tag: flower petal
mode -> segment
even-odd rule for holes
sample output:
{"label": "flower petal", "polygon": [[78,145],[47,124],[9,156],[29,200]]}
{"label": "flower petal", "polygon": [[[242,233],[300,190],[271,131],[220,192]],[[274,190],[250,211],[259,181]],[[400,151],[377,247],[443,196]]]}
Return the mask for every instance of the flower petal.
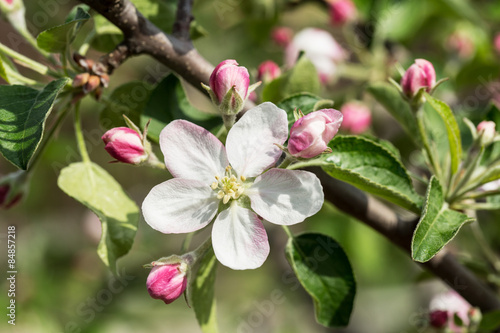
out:
{"label": "flower petal", "polygon": [[213,182],[216,175],[220,176],[224,175],[225,168],[228,164],[227,156],[223,145],[215,136],[205,129],[188,121],[182,120],[175,120],[165,127],[160,134],[160,146],[164,156],[166,167],[174,177],[198,180],[210,185]]}
{"label": "flower petal", "polygon": [[260,174],[275,163],[281,155],[282,151],[274,143],[282,145],[286,141],[288,134],[288,124],[286,112],[280,109],[270,102],[266,102],[247,111],[243,117],[232,127],[227,136],[226,147],[229,160],[233,168],[239,176],[254,177]]}
{"label": "flower petal", "polygon": [[323,189],[319,180],[315,174],[305,171],[276,169],[272,169],[257,178],[252,186],[244,192],[250,197],[252,209],[263,218],[270,222],[281,225],[291,225],[301,222],[306,218],[315,214],[321,209],[324,199]]}
{"label": "flower petal", "polygon": [[236,270],[250,269],[254,269],[261,266],[268,256],[270,249],[266,232],[261,221],[255,213],[248,209],[241,207],[234,201],[230,208],[221,212],[215,220],[212,232],[212,242],[214,251],[217,258],[223,265]]}
{"label": "flower petal", "polygon": [[154,229],[164,233],[188,233],[202,228],[208,224],[214,217],[217,211],[219,202],[214,191],[207,185],[201,182],[195,180],[181,179],[171,179],[152,188],[142,204],[142,212],[147,223]]}

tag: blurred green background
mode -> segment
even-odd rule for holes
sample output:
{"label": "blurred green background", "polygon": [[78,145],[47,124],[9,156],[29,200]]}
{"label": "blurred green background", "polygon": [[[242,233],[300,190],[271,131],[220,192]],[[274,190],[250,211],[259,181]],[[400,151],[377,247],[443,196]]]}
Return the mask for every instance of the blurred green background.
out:
{"label": "blurred green background", "polygon": [[[408,1],[355,1],[363,24],[358,25],[358,34],[371,41],[370,48],[355,50],[346,38],[346,32],[330,26],[327,7],[322,1],[217,0],[213,1],[195,1],[194,18],[209,34],[195,42],[199,52],[214,64],[226,59],[235,59],[255,75],[258,64],[269,59],[283,65],[283,50],[271,41],[270,32],[274,26],[289,26],[296,32],[310,26],[326,29],[351,53],[350,63],[337,81],[323,88],[321,96],[333,99],[337,108],[345,101],[358,98],[370,105],[374,116],[372,134],[392,141],[402,152],[403,159],[408,166],[418,160],[408,139],[392,118],[363,91],[367,83],[385,79],[390,75],[399,80],[394,64],[399,63],[406,69],[416,58],[426,58],[435,64],[438,78],[451,78],[438,91],[439,97],[450,103],[457,114],[466,115],[475,121],[486,117],[490,101],[498,95],[499,54],[493,49],[493,37],[500,29],[500,3],[496,1],[436,0]],[[0,240],[4,249],[8,225],[15,225],[17,253],[16,327],[9,326],[5,317],[0,321],[0,330],[10,332],[199,332],[198,326],[192,310],[180,299],[168,306],[149,297],[145,287],[148,271],[141,266],[163,256],[179,252],[183,235],[165,235],[153,230],[142,219],[131,252],[118,262],[122,278],[117,282],[97,256],[96,248],[100,235],[100,223],[93,213],[63,193],[56,185],[59,170],[70,163],[79,161],[72,125],[69,118],[48,148],[33,175],[29,194],[21,204],[0,214]],[[261,268],[251,271],[234,271],[219,265],[216,287],[218,317],[222,332],[419,332],[431,295],[446,289],[443,283],[424,276],[421,269],[404,253],[368,227],[341,213],[333,206],[326,204],[319,214],[292,228],[294,232],[312,230],[330,235],[341,243],[349,257],[358,281],[358,290],[350,326],[344,329],[326,329],[315,323],[312,302],[293,277],[284,255],[286,236],[281,228],[266,223],[271,245],[271,255]],[[105,130],[99,124],[100,103],[87,97],[83,105],[85,134],[91,159],[100,164],[119,181],[127,192],[139,205],[152,187],[166,179],[164,172],[111,163],[100,138]],[[27,1],[27,22],[37,22],[32,28],[35,34],[62,21],[76,1],[54,0],[58,8],[50,11],[44,2]],[[152,68],[165,70],[146,55],[129,60],[112,75],[110,88],[103,94],[108,94],[119,85],[132,80],[144,80]],[[449,246],[463,259],[481,258],[466,228]],[[25,54],[36,56],[27,44],[18,44],[7,23],[0,22],[0,41]],[[447,41],[454,32],[470,36],[472,51],[464,56],[448,45]],[[481,214],[481,222],[491,242],[498,235],[498,215]],[[6,281],[2,279],[0,299],[3,308],[8,302]],[[270,305],[271,295],[276,289],[283,294],[283,303]],[[0,175],[12,172],[15,168],[3,159],[0,163]],[[201,242],[205,233],[194,238],[193,246]],[[88,56],[97,60],[101,53],[93,51]],[[1,267],[6,267],[6,254],[0,257]],[[162,1],[151,1],[159,6]]]}

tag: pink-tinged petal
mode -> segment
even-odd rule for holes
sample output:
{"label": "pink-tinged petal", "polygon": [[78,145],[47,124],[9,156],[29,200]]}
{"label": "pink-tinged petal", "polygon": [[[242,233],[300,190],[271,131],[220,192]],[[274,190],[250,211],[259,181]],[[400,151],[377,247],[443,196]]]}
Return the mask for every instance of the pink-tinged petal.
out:
{"label": "pink-tinged petal", "polygon": [[190,122],[183,120],[175,120],[165,127],[160,134],[160,145],[165,161],[166,167],[174,177],[198,180],[210,185],[215,179],[215,175],[223,176],[228,162],[224,146],[214,135],[205,129]]}
{"label": "pink-tinged petal", "polygon": [[254,269],[260,267],[266,259],[269,253],[270,249],[266,232],[262,223],[258,216],[250,210],[239,206],[235,201],[228,209],[222,211],[215,220],[212,232],[212,241],[214,252],[218,260],[224,265],[235,270]]}
{"label": "pink-tinged petal", "polygon": [[227,66],[238,66],[238,64],[236,60],[229,59],[221,62],[217,65],[211,74],[210,78],[209,79],[209,84],[212,89],[213,90],[214,90],[215,84],[216,76],[220,69]]}
{"label": "pink-tinged petal", "polygon": [[267,169],[275,164],[282,152],[275,144],[284,144],[288,135],[288,124],[286,112],[268,101],[257,106],[246,112],[244,116],[232,127],[227,136],[226,147],[229,160],[233,168],[239,176],[254,177],[260,174]]}
{"label": "pink-tinged petal", "polygon": [[181,179],[171,179],[152,188],[142,204],[142,210],[145,221],[154,229],[164,233],[186,233],[198,230],[207,225],[214,217],[218,209],[219,202],[214,191],[207,185],[201,182],[195,180]]}
{"label": "pink-tinged petal", "polygon": [[305,171],[277,169],[272,169],[257,178],[252,186],[244,192],[250,197],[252,209],[263,218],[270,222],[281,225],[291,225],[301,222],[306,218],[315,214],[320,210],[323,204],[324,200],[323,188],[318,178],[312,173]]}

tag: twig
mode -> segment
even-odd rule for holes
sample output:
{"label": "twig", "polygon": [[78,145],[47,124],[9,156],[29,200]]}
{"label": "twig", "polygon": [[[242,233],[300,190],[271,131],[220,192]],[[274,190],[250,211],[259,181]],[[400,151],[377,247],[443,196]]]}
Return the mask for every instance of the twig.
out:
{"label": "twig", "polygon": [[193,0],[179,0],[176,15],[176,19],[173,28],[172,34],[179,39],[187,41],[190,40],[190,25],[193,18],[191,14],[191,10],[193,5]]}

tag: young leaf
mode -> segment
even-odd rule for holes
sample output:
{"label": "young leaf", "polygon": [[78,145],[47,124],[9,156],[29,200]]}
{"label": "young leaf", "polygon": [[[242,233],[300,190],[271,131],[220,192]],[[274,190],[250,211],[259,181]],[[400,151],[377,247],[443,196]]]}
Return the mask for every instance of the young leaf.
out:
{"label": "young leaf", "polygon": [[453,210],[448,209],[448,205],[444,200],[444,194],[441,186],[438,180],[433,176],[430,180],[426,195],[426,199],[420,220],[413,235],[412,244],[412,259],[419,262],[425,262],[433,258],[446,244],[452,240],[464,223],[474,221],[466,215]]}
{"label": "young leaf", "polygon": [[134,238],[136,233],[139,216],[139,210],[135,202],[130,199],[123,190],[119,183],[101,167],[93,163],[79,162],[71,164],[62,170],[58,178],[58,185],[64,192],[90,209],[98,216],[102,224],[102,235],[97,251],[99,256],[112,272],[116,273],[116,262],[118,258],[126,254],[132,246]]}
{"label": "young leaf", "polygon": [[199,267],[192,279],[188,288],[190,296],[189,295],[191,305],[194,309],[197,320],[203,333],[218,333],[216,314],[216,306],[214,294],[214,287],[217,264],[216,258],[212,249],[210,249],[204,256],[199,265]]}
{"label": "young leaf", "polygon": [[354,136],[337,136],[329,143],[329,147],[333,150],[331,154],[321,155],[318,159],[312,160],[308,164],[321,166],[329,175],[340,180],[344,181],[372,194],[374,194],[414,212],[419,213],[421,208],[422,199],[414,190],[411,179],[403,165],[394,154],[382,145],[366,138]]}
{"label": "young leaf", "polygon": [[447,104],[441,101],[434,98],[425,92],[424,95],[428,103],[436,110],[443,120],[446,126],[449,144],[449,148],[451,156],[451,168],[452,174],[456,173],[462,158],[462,147],[460,133],[458,125],[452,111]]}
{"label": "young leaf", "polygon": [[148,137],[158,143],[160,131],[171,121],[177,119],[185,119],[201,126],[209,128],[215,126],[220,122],[220,118],[210,114],[204,113],[194,108],[188,101],[179,79],[173,75],[168,75],[158,84],[152,92],[150,97],[145,106],[140,119],[142,127],[151,119],[148,132]]}
{"label": "young leaf", "polygon": [[[315,95],[308,93],[300,93],[288,97],[278,103],[277,106],[287,112],[289,128],[294,124],[295,120],[293,113],[295,109],[302,111],[304,115],[314,111],[314,109],[317,103],[321,102],[327,105],[325,101],[326,101]],[[331,104],[333,107],[333,101],[329,101]]]}
{"label": "young leaf", "polygon": [[479,332],[491,332],[495,330],[496,329],[500,328],[500,310],[496,310],[489,312],[485,313],[482,315],[482,319],[479,325]]}
{"label": "young leaf", "polygon": [[82,8],[78,7],[75,15],[73,19],[61,25],[53,27],[40,33],[37,37],[37,46],[48,52],[55,53],[63,53],[74,38],[77,32],[84,22],[85,23],[91,16]]}
{"label": "young leaf", "polygon": [[409,105],[402,97],[399,91],[389,83],[379,82],[371,85],[367,88],[368,92],[401,124],[411,138],[414,139],[419,138],[417,124],[415,116],[411,110]]}
{"label": "young leaf", "polygon": [[319,94],[321,86],[316,69],[310,60],[306,56],[301,56],[296,63],[293,68],[288,71],[283,75],[284,79],[281,83],[281,93],[285,98],[298,93],[308,92],[312,94]]}
{"label": "young leaf", "polygon": [[286,256],[299,281],[312,298],[314,302],[315,312],[317,322],[326,327],[334,327],[347,326],[352,311],[356,288],[355,278],[350,264],[346,254],[337,242],[328,236],[316,233],[306,233],[289,240],[286,247]]}
{"label": "young leaf", "polygon": [[46,120],[54,105],[54,102],[58,94],[68,82],[70,80],[65,78],[50,82],[44,89],[40,91],[25,86],[13,85],[15,86],[0,85],[0,121],[0,151],[4,157],[20,169],[26,170],[30,160],[37,148],[42,136]]}

